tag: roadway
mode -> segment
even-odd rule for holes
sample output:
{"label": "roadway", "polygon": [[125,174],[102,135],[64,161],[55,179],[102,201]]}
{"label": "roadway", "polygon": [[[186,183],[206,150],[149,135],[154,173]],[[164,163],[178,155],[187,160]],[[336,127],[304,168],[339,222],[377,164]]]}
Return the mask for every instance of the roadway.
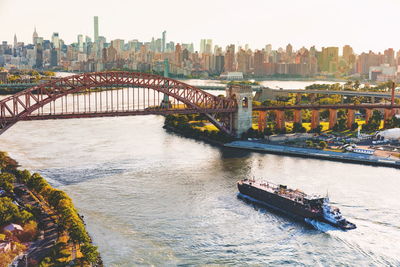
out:
{"label": "roadway", "polygon": [[[391,94],[390,92],[352,91],[323,90],[299,89],[272,89],[267,87],[259,86],[252,86],[253,91],[257,92],[261,92],[264,90],[268,90],[273,93],[281,94],[288,93],[314,94],[335,95],[351,96],[366,97],[391,98]],[[39,85],[39,83],[14,83],[12,84],[0,84],[0,89],[18,89],[22,90]],[[212,90],[225,91],[227,85],[192,85],[198,88],[204,90]],[[130,87],[122,85],[120,86],[98,86],[101,87]],[[400,98],[400,93],[396,93],[394,96]]]}

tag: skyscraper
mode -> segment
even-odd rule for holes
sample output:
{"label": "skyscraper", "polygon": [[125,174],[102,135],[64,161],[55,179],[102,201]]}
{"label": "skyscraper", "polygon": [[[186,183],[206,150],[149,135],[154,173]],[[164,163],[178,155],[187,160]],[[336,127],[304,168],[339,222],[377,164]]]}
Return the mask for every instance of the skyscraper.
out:
{"label": "skyscraper", "polygon": [[15,33],[14,38],[14,49],[16,49],[17,45],[17,37]]}
{"label": "skyscraper", "polygon": [[33,36],[33,44],[36,44],[38,36],[36,29],[36,25],[34,28],[34,32],[32,38]]}
{"label": "skyscraper", "polygon": [[43,68],[43,49],[42,44],[41,42],[37,42],[36,46],[35,44],[36,56],[36,63],[35,67],[39,69]]}
{"label": "skyscraper", "polygon": [[321,55],[320,60],[320,65],[321,71],[329,72],[331,73],[336,72],[338,65],[338,47],[322,47]]}
{"label": "skyscraper", "polygon": [[293,50],[293,48],[291,44],[288,44],[286,47],[286,53],[289,57],[292,56]]}
{"label": "skyscraper", "polygon": [[347,63],[350,63],[350,58],[353,54],[353,50],[351,46],[347,45],[346,45],[344,46],[343,47],[343,59],[346,60]]}
{"label": "skyscraper", "polygon": [[99,32],[99,27],[98,16],[94,16],[94,42],[98,43],[96,42],[98,42]]}
{"label": "skyscraper", "polygon": [[60,43],[59,34],[56,32],[54,32],[52,36],[52,40],[53,46],[55,49],[59,49],[60,47]]}
{"label": "skyscraper", "polygon": [[17,38],[15,33],[14,37],[13,52],[13,56],[16,57],[17,55]]}
{"label": "skyscraper", "polygon": [[84,50],[84,42],[83,35],[81,34],[79,34],[77,38],[78,44],[79,52],[83,52]]}
{"label": "skyscraper", "polygon": [[162,52],[164,53],[166,49],[166,31],[163,31],[162,36],[162,43],[161,52]]}
{"label": "skyscraper", "polygon": [[265,55],[263,51],[257,50],[256,50],[254,54],[254,74],[257,75],[264,75],[264,65]]}
{"label": "skyscraper", "polygon": [[200,44],[200,52],[201,54],[206,53],[211,53],[212,49],[212,40],[210,39],[201,39]]}

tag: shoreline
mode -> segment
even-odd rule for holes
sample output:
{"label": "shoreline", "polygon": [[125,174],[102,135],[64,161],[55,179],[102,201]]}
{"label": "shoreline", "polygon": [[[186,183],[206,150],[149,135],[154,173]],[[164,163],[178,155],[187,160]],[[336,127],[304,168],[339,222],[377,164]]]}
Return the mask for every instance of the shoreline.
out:
{"label": "shoreline", "polygon": [[[0,197],[5,196],[18,203],[19,210],[27,211],[32,213],[30,220],[38,224],[36,237],[31,240],[23,253],[16,256],[12,262],[13,266],[24,266],[28,263],[31,267],[37,264],[54,264],[62,262],[68,265],[72,262],[79,263],[83,266],[92,266],[103,267],[103,262],[101,256],[93,242],[92,238],[87,230],[83,216],[79,214],[73,203],[71,198],[63,191],[54,187],[38,173],[31,174],[27,169],[23,170],[19,169],[20,165],[5,152],[0,152],[0,173],[13,178],[12,183],[6,194]],[[14,218],[10,223],[19,223]],[[19,242],[23,241],[16,239]]]}
{"label": "shoreline", "polygon": [[245,151],[251,151],[261,153],[265,153],[295,157],[304,158],[310,158],[330,161],[375,166],[380,166],[400,169],[400,159],[386,158],[351,152],[338,152],[307,148],[292,147],[287,145],[269,144],[256,141],[235,140],[231,142],[223,143],[204,136],[192,136],[170,125],[164,125],[163,127],[166,131],[174,133],[187,138],[199,141],[202,141],[208,144],[215,146]]}
{"label": "shoreline", "polygon": [[320,150],[315,149],[301,148],[286,146],[282,145],[266,144],[258,142],[250,141],[236,141],[229,143],[223,145],[226,147],[236,149],[254,151],[264,153],[268,153],[280,155],[285,155],[298,157],[305,158],[310,158],[341,162],[377,166],[382,166],[387,167],[396,168],[400,169],[400,159],[390,159],[348,152],[345,153]]}
{"label": "shoreline", "polygon": [[202,136],[198,136],[196,137],[190,136],[182,131],[171,126],[165,125],[163,127],[167,132],[171,132],[183,137],[198,141],[202,141],[208,144],[213,146],[224,147],[225,145],[226,144],[221,142]]}

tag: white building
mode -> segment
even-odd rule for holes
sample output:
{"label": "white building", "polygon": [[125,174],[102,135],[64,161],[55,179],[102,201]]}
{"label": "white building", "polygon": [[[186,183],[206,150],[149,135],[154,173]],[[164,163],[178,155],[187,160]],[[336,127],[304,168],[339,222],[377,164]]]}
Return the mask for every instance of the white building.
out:
{"label": "white building", "polygon": [[382,64],[379,66],[371,66],[369,69],[369,80],[373,80],[375,79],[373,73],[379,73],[376,78],[376,80],[381,81],[389,80],[396,76],[396,73],[397,71],[395,66],[391,66],[388,64]]}
{"label": "white building", "polygon": [[242,72],[229,72],[226,74],[221,74],[220,77],[223,78],[227,79],[228,80],[242,80],[244,79],[243,74]]}

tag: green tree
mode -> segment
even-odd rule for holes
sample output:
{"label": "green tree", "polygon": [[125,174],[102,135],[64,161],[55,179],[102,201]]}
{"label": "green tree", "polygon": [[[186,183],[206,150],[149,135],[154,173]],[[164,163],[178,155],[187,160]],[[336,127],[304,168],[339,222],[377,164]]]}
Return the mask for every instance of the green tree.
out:
{"label": "green tree", "polygon": [[34,189],[36,192],[41,193],[44,188],[49,185],[48,184],[47,181],[39,174],[35,172],[29,180],[27,184],[29,188]]}
{"label": "green tree", "polygon": [[26,211],[20,211],[17,205],[13,204],[11,199],[7,197],[2,197],[4,198],[0,198],[0,225],[2,225],[14,222],[21,223],[25,223],[25,222],[30,220],[33,216],[32,214]]}
{"label": "green tree", "polygon": [[89,243],[85,243],[85,244],[81,246],[81,251],[83,254],[83,256],[84,260],[90,263],[96,263],[98,259],[99,255],[98,250],[97,252],[97,247]]}
{"label": "green tree", "polygon": [[353,85],[353,88],[356,90],[358,90],[361,84],[359,80],[356,80]]}
{"label": "green tree", "polygon": [[310,130],[309,133],[319,133],[317,134],[321,133],[322,129],[322,125],[319,125],[313,129]]}
{"label": "green tree", "polygon": [[18,207],[14,204],[12,203],[11,199],[7,197],[2,197],[4,198],[0,198],[0,225],[4,225],[9,223],[12,222],[15,217],[15,215],[19,213]]}
{"label": "green tree", "polygon": [[9,173],[1,173],[0,176],[0,188],[1,188],[8,192],[12,192],[14,188],[13,182],[14,184],[15,180],[15,176]]}
{"label": "green tree", "polygon": [[357,130],[359,126],[357,122],[354,122],[351,126],[351,130],[353,131]]}
{"label": "green tree", "polygon": [[314,147],[314,142],[311,140],[307,140],[306,142],[306,146],[309,147]]}
{"label": "green tree", "polygon": [[17,177],[19,181],[25,184],[28,182],[31,177],[31,173],[26,169],[22,171],[18,171],[17,173]]}
{"label": "green tree", "polygon": [[83,223],[80,223],[75,220],[74,221],[69,230],[69,235],[71,239],[75,244],[79,244],[89,242],[89,238],[84,227]]}
{"label": "green tree", "polygon": [[18,165],[18,164],[14,159],[10,158],[6,152],[1,152],[0,150],[0,170],[4,171],[11,172],[15,171]]}
{"label": "green tree", "polygon": [[323,149],[327,148],[328,144],[324,141],[320,141],[319,143],[319,147],[322,149]]}

